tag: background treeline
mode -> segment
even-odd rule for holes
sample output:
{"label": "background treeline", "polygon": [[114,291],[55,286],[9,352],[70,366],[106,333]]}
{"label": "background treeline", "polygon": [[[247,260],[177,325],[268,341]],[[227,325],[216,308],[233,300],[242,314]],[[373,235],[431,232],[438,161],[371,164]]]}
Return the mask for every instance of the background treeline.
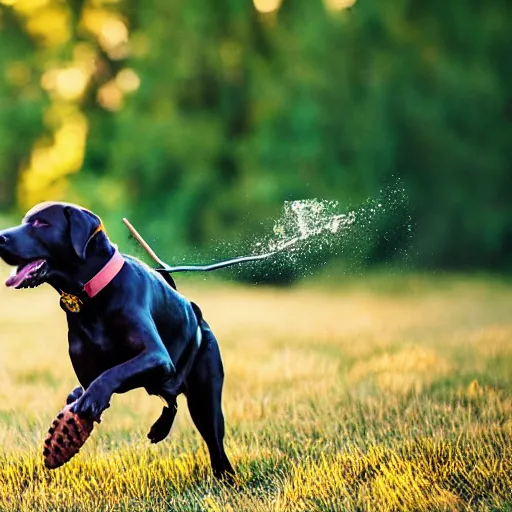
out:
{"label": "background treeline", "polygon": [[[349,207],[377,194],[399,176],[409,196],[409,206],[414,226],[411,251],[418,265],[431,267],[504,269],[512,262],[512,39],[510,35],[511,1],[437,0],[359,1],[347,10],[341,0],[282,0],[216,0],[103,1],[99,0],[0,0],[0,212],[15,214],[41,199],[64,199],[79,202],[100,212],[112,226],[126,214],[165,257],[205,249],[214,241],[236,242],[242,234],[257,233],[268,228],[260,222],[278,215],[284,200],[316,197],[336,200]],[[383,252],[372,251],[372,260],[379,261]]]}

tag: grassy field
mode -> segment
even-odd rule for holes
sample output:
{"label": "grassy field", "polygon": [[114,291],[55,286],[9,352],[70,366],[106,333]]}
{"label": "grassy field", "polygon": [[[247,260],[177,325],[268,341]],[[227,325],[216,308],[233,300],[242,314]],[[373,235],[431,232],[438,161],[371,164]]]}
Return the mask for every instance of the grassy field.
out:
{"label": "grassy field", "polygon": [[[495,279],[409,276],[397,278],[349,280],[345,284],[277,289],[182,282],[181,290],[200,304],[220,341],[226,372],[224,402],[227,425],[226,448],[239,475],[236,488],[221,487],[211,477],[205,447],[192,425],[184,400],[180,400],[178,417],[170,436],[155,447],[144,437],[161,410],[161,401],[138,390],[116,397],[81,452],[67,465],[51,473],[42,466],[42,441],[48,427],[76,382],[67,354],[65,321],[55,294],[49,289],[16,292],[0,288],[0,510],[49,510],[296,511],[512,510],[512,287]],[[1,277],[9,271],[0,266]]]}

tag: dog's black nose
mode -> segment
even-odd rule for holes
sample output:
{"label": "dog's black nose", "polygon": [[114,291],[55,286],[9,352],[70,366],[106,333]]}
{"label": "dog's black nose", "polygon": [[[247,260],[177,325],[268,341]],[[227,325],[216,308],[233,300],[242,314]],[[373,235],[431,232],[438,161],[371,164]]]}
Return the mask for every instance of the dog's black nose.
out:
{"label": "dog's black nose", "polygon": [[0,245],[4,245],[8,243],[9,239],[7,235],[4,235],[0,234]]}

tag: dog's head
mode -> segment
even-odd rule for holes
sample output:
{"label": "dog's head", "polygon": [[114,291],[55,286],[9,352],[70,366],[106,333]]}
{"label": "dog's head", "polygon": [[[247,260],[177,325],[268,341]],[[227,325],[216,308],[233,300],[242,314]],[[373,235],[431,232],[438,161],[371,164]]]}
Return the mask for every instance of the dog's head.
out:
{"label": "dog's head", "polygon": [[49,281],[54,274],[61,274],[79,266],[86,260],[88,247],[96,234],[102,230],[102,224],[100,218],[88,210],[72,204],[51,202],[45,202],[34,207],[26,214],[21,225],[0,232],[0,257],[9,265],[16,267],[6,282],[7,286],[17,288],[32,288]]}

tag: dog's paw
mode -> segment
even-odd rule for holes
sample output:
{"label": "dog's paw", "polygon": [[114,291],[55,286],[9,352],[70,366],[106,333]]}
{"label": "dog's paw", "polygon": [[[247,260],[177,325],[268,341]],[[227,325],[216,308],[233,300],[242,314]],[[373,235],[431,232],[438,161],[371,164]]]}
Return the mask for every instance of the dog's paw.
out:
{"label": "dog's paw", "polygon": [[167,437],[171,429],[174,417],[171,418],[164,408],[164,411],[160,417],[156,421],[152,426],[147,436],[151,443],[155,444],[161,441]]}
{"label": "dog's paw", "polygon": [[81,386],[77,386],[68,396],[66,400],[66,404],[68,405],[74,402],[80,398],[83,395],[84,391],[82,387]]}
{"label": "dog's paw", "polygon": [[73,412],[84,418],[89,418],[99,423],[101,422],[101,415],[110,405],[109,401],[111,396],[106,393],[98,386],[93,386],[91,385],[75,403],[72,407],[72,412]]}

